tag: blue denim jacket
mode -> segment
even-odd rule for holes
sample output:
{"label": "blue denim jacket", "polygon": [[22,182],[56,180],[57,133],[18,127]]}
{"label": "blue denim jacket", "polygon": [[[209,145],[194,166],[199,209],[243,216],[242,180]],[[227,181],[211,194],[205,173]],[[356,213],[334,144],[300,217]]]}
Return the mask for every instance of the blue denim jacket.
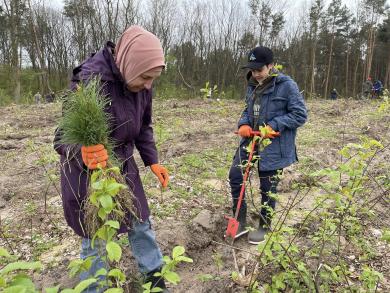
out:
{"label": "blue denim jacket", "polygon": [[[273,79],[270,86],[264,90],[261,97],[256,97],[260,99],[260,111],[258,117],[257,125],[269,124],[275,131],[281,132],[280,137],[272,139],[272,143],[259,153],[260,157],[259,167],[261,171],[267,171],[285,168],[286,167],[297,161],[297,156],[295,142],[297,128],[305,123],[307,119],[307,110],[302,96],[296,83],[288,76],[279,73]],[[239,121],[238,126],[249,125],[253,128],[256,123],[254,116],[254,102],[256,98],[255,87],[252,83],[248,83],[246,98],[246,106]],[[248,140],[243,139],[242,144]]]}

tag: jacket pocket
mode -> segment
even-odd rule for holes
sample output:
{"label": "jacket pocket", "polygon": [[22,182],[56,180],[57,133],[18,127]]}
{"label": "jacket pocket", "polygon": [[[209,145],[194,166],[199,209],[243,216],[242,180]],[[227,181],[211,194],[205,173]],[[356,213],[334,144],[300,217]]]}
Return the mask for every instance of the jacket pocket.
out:
{"label": "jacket pocket", "polygon": [[270,112],[284,112],[287,106],[287,99],[286,97],[276,96],[270,98],[268,110]]}
{"label": "jacket pocket", "polygon": [[265,147],[263,151],[260,153],[260,157],[262,156],[266,157],[271,156],[276,156],[281,157],[281,141],[279,137],[275,137],[277,138],[271,139],[271,144]]}
{"label": "jacket pocket", "polygon": [[295,133],[293,130],[287,129],[281,134],[280,140],[280,144],[282,157],[290,157],[294,156],[295,152]]}

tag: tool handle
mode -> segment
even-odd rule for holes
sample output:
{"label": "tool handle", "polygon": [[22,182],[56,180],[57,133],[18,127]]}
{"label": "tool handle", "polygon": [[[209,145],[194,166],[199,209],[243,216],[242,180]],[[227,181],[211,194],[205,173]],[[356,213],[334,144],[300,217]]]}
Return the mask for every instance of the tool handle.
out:
{"label": "tool handle", "polygon": [[[250,133],[251,136],[261,136],[261,132],[259,131],[253,131],[253,129]],[[236,134],[238,134],[238,131],[233,132]]]}
{"label": "tool handle", "polygon": [[251,163],[253,156],[253,155],[255,148],[256,142],[256,138],[254,137],[252,141],[251,149],[250,152],[247,165],[243,178],[243,180],[241,188],[238,202],[236,207],[235,218],[237,220],[242,202],[243,198],[243,195],[245,191],[246,183],[249,173],[251,167]]}

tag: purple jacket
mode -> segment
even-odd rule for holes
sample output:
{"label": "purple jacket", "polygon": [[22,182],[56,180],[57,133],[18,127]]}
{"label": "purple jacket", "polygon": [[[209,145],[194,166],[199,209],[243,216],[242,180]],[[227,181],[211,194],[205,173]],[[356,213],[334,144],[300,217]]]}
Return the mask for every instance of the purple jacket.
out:
{"label": "purple jacket", "polygon": [[[109,41],[104,48],[91,56],[79,66],[73,69],[72,88],[79,82],[87,80],[92,76],[99,75],[102,81],[103,91],[112,101],[106,110],[112,115],[111,127],[112,131],[110,135],[115,142],[114,153],[123,162],[122,172],[126,177],[127,184],[136,197],[135,207],[141,220],[145,220],[149,217],[150,212],[145,194],[133,154],[135,145],[146,167],[159,162],[153,135],[153,130],[151,126],[152,104],[152,90],[143,90],[137,93],[133,93],[127,90],[120,73],[113,59],[112,51],[115,45]],[[88,170],[83,163],[79,145],[70,145],[60,144],[60,131],[57,130],[54,142],[54,148],[61,156],[61,182],[62,198],[65,218],[69,226],[80,236],[86,237],[85,231],[83,227],[83,217],[82,204],[85,199],[88,183]],[[120,232],[128,231],[129,227],[122,225]]]}

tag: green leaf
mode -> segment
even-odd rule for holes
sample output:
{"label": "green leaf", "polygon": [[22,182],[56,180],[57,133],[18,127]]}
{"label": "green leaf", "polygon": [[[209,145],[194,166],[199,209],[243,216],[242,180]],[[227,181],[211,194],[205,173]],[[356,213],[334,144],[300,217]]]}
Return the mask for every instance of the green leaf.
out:
{"label": "green leaf", "polygon": [[72,289],[65,289],[60,292],[62,293],[74,293],[76,292]]}
{"label": "green leaf", "polygon": [[95,190],[102,190],[104,187],[104,182],[103,180],[99,180],[99,181],[92,183],[91,185],[94,191]]}
{"label": "green leaf", "polygon": [[112,172],[118,175],[120,175],[120,168],[118,167],[114,167],[116,166],[112,167],[108,169],[107,168],[107,172]]}
{"label": "green leaf", "polygon": [[106,248],[110,261],[119,261],[121,257],[122,253],[122,250],[120,246],[116,243],[112,241],[111,241],[106,244]]}
{"label": "green leaf", "polygon": [[95,256],[91,256],[84,260],[78,259],[72,260],[68,266],[68,269],[70,269],[69,275],[72,277],[79,273],[83,271],[88,271],[90,268],[92,264],[92,260],[96,257]]}
{"label": "green leaf", "polygon": [[153,288],[149,291],[152,292],[161,292],[164,290],[158,287],[154,287],[156,288]]}
{"label": "green leaf", "polygon": [[102,170],[100,169],[95,169],[92,173],[91,178],[90,180],[92,184],[96,182],[98,179],[102,172]]}
{"label": "green leaf", "polygon": [[3,275],[8,273],[11,272],[19,270],[39,270],[42,268],[42,264],[39,262],[28,262],[20,261],[18,262],[14,262],[7,265],[1,270],[0,271],[0,275]]}
{"label": "green leaf", "polygon": [[164,279],[165,279],[169,282],[175,285],[177,285],[178,282],[180,282],[180,278],[178,274],[174,272],[170,271],[169,271],[164,274]]}
{"label": "green leaf", "polygon": [[74,292],[76,293],[80,293],[92,284],[97,282],[97,279],[93,278],[89,278],[89,279],[81,281],[74,289]]}
{"label": "green leaf", "polygon": [[182,256],[180,256],[176,258],[177,261],[184,262],[193,263],[193,259],[192,259],[188,257]]}
{"label": "green leaf", "polygon": [[5,279],[4,278],[0,276],[0,288],[3,287],[5,287],[6,283]]}
{"label": "green leaf", "polygon": [[11,256],[6,249],[2,248],[1,246],[0,248],[0,257],[5,257],[10,258]]}
{"label": "green leaf", "polygon": [[59,286],[48,288],[43,289],[45,290],[45,293],[58,293],[59,291],[60,285],[57,285]]}
{"label": "green leaf", "polygon": [[4,291],[1,292],[5,293],[26,293],[28,289],[23,286],[10,286],[12,287],[5,288]]}
{"label": "green leaf", "polygon": [[104,208],[100,208],[98,212],[99,219],[100,218],[103,222],[105,220],[108,213],[106,212]]}
{"label": "green leaf", "polygon": [[107,241],[107,242],[111,240],[114,235],[116,234],[116,230],[108,226],[104,226],[100,228],[99,228],[95,235],[93,239],[97,236],[101,239]]}
{"label": "green leaf", "polygon": [[95,274],[94,277],[96,277],[96,278],[100,276],[106,276],[107,274],[107,270],[104,268],[99,269]]}
{"label": "green leaf", "polygon": [[117,269],[112,269],[108,274],[108,276],[113,277],[117,279],[122,282],[124,282],[126,280],[126,276],[125,275],[121,270]]}
{"label": "green leaf", "polygon": [[175,259],[180,256],[184,254],[185,252],[185,248],[182,246],[177,246],[173,248],[172,256],[174,260]]}
{"label": "green leaf", "polygon": [[110,220],[106,222],[105,221],[104,225],[109,226],[115,229],[119,229],[120,227],[120,225],[118,221]]}
{"label": "green leaf", "polygon": [[115,182],[110,182],[108,186],[107,187],[106,191],[109,195],[114,196],[118,194],[120,190],[128,188],[127,187],[126,185]]}
{"label": "green leaf", "polygon": [[150,291],[151,285],[152,287],[152,282],[149,282],[144,284],[143,283],[142,288],[143,288],[149,291]]}
{"label": "green leaf", "polygon": [[97,192],[92,192],[89,198],[89,200],[94,206],[99,207],[98,203],[97,202]]}
{"label": "green leaf", "polygon": [[110,212],[113,208],[113,202],[112,197],[108,195],[105,195],[101,197],[100,196],[99,200],[102,206],[106,212]]}
{"label": "green leaf", "polygon": [[172,261],[170,257],[168,256],[163,256],[163,261],[167,264],[168,264]]}
{"label": "green leaf", "polygon": [[26,275],[24,274],[20,274],[16,276],[15,276],[10,284],[12,286],[22,286],[26,288],[33,289],[35,292],[35,286],[31,279]]}

